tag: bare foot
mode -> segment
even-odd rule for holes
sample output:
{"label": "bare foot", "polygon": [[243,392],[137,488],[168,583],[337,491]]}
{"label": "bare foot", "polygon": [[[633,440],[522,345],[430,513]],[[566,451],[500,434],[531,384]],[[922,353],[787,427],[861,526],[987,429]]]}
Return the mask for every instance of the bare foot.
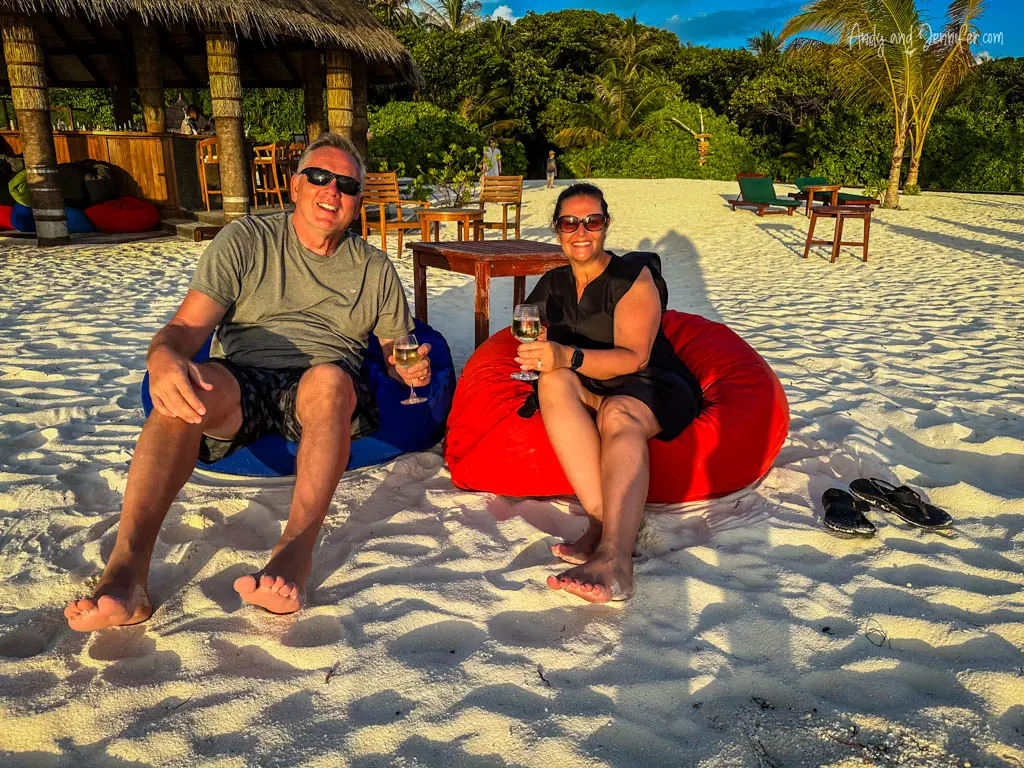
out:
{"label": "bare foot", "polygon": [[270,612],[277,614],[288,614],[298,611],[302,606],[302,590],[298,585],[279,576],[275,577],[262,572],[244,576],[235,580],[234,587],[244,601],[261,607]]}
{"label": "bare foot", "polygon": [[70,602],[64,609],[64,614],[71,629],[82,632],[88,632],[115,626],[123,626],[136,624],[146,621],[153,613],[144,584],[117,582],[112,580],[100,585],[93,597]]}
{"label": "bare foot", "polygon": [[572,568],[557,576],[548,576],[547,583],[550,588],[556,590],[562,589],[589,602],[602,603],[612,601],[625,601],[632,595],[632,560],[630,556],[623,560],[607,557],[593,557],[586,563]]}
{"label": "bare foot", "polygon": [[556,544],[551,547],[552,553],[563,561],[574,564],[581,564],[587,562],[593,554],[601,540],[602,526],[591,523],[583,535],[574,542],[564,542]]}

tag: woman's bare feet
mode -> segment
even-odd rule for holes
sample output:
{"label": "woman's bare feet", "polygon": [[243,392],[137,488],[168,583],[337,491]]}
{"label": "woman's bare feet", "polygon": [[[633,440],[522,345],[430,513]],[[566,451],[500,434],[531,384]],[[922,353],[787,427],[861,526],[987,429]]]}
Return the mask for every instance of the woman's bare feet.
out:
{"label": "woman's bare feet", "polygon": [[557,576],[548,576],[547,583],[550,588],[556,590],[564,590],[587,601],[598,603],[627,600],[632,594],[632,556],[622,558],[611,556],[595,555],[585,563],[570,569]]}
{"label": "woman's bare feet", "polygon": [[564,561],[573,564],[579,564],[586,563],[592,556],[601,540],[602,526],[592,521],[582,536],[574,542],[562,542],[552,546],[551,550],[554,555]]}
{"label": "woman's bare feet", "polygon": [[113,566],[109,564],[92,598],[86,598],[68,603],[63,612],[71,629],[82,632],[88,632],[115,626],[123,626],[137,624],[147,620],[152,613],[145,585],[145,572],[134,565]]}

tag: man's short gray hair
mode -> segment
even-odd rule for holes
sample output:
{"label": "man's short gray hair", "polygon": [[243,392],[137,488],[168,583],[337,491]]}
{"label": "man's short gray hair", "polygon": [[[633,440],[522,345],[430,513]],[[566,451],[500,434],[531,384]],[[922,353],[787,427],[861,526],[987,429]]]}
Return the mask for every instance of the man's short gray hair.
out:
{"label": "man's short gray hair", "polygon": [[297,168],[299,172],[309,164],[309,156],[318,149],[328,147],[340,150],[350,155],[356,163],[360,185],[365,183],[365,168],[363,160],[352,142],[346,137],[334,132],[323,132],[308,146],[300,156]]}

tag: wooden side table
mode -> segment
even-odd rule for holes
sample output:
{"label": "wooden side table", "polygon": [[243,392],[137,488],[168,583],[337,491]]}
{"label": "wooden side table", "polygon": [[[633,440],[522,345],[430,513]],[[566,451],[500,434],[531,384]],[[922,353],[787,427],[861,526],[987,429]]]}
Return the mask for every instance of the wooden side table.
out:
{"label": "wooden side table", "polygon": [[490,336],[489,319],[490,282],[492,277],[514,276],[513,301],[515,305],[525,300],[525,276],[544,273],[568,262],[560,246],[531,240],[512,239],[507,240],[459,242],[455,241],[410,243],[414,261],[414,277],[415,317],[423,322],[427,322],[426,269],[432,267],[475,276],[475,347],[481,344]]}
{"label": "wooden side table", "polygon": [[[811,245],[829,245],[833,248],[830,263],[835,263],[841,246],[863,246],[863,261],[868,262],[868,246],[871,214],[874,209],[870,206],[861,205],[853,206],[812,206],[810,213],[810,220],[803,258],[807,259]],[[842,241],[843,224],[845,219],[863,219],[863,241]],[[818,218],[835,218],[835,229],[831,240],[813,239],[816,222]]]}
{"label": "wooden side table", "polygon": [[437,208],[428,208],[417,211],[421,226],[421,236],[423,241],[440,242],[440,223],[452,221],[456,222],[458,226],[458,241],[469,240],[470,229],[476,222],[480,222],[483,217],[483,211],[478,208],[446,207]]}

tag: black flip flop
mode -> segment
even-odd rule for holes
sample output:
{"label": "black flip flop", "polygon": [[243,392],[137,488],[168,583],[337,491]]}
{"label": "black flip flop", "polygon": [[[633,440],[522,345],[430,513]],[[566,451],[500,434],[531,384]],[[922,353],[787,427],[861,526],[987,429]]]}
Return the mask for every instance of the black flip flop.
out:
{"label": "black flip flop", "polygon": [[873,478],[868,479],[860,478],[850,483],[850,490],[857,498],[897,515],[906,522],[917,527],[931,529],[948,527],[952,522],[951,516],[943,510],[924,501],[917,492],[906,486],[897,487],[885,481]]}
{"label": "black flip flop", "polygon": [[830,530],[837,533],[862,537],[869,537],[875,535],[876,531],[875,526],[863,515],[869,508],[868,504],[855,498],[845,491],[837,488],[830,488],[824,492],[822,499],[825,510],[823,518],[823,525]]}

